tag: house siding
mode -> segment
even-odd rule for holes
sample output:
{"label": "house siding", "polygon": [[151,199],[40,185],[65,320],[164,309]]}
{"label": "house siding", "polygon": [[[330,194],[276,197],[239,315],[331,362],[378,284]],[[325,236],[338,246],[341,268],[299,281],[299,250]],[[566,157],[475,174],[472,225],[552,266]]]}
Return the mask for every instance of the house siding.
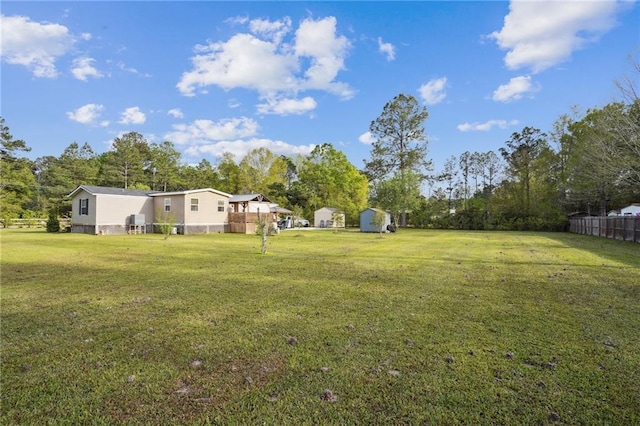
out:
{"label": "house siding", "polygon": [[[199,192],[185,195],[185,223],[192,225],[207,225],[211,224],[220,225],[227,223],[227,218],[228,200],[226,197],[209,192]],[[198,212],[191,211],[191,199],[198,199]],[[224,201],[224,208],[222,212],[218,212],[218,201]]]}
{"label": "house siding", "polygon": [[[185,217],[185,206],[184,195],[168,195],[158,195],[154,197],[153,202],[155,216],[154,217],[154,223],[160,223],[161,221],[158,215],[162,215],[165,213],[169,213],[174,215],[173,219],[176,224],[184,225]],[[171,208],[170,212],[165,212],[164,207],[165,198],[171,199]]]}
{"label": "house siding", "polygon": [[[152,200],[148,197],[143,196],[92,194],[82,190],[72,198],[72,223],[71,232],[94,234],[120,234],[129,232],[129,225],[131,214],[144,214],[146,223],[150,223],[153,217]],[[88,215],[80,215],[80,199],[89,199]]]}
{"label": "house siding", "polygon": [[140,214],[144,215],[146,224],[150,224],[153,219],[153,201],[149,197],[137,196],[98,195],[99,199],[97,203],[98,207],[96,214],[96,220],[97,232],[110,233],[128,233],[132,214]]}
{"label": "house siding", "polygon": [[[155,212],[164,212],[164,202],[165,198],[171,198],[171,212],[175,215],[174,219],[178,234],[191,234],[214,233],[228,232],[229,228],[228,223],[228,209],[229,205],[227,197],[208,191],[202,191],[183,194],[159,194],[154,197]],[[191,212],[191,199],[198,199],[198,212]],[[224,212],[218,212],[218,201],[224,201]],[[160,220],[157,217],[154,222],[159,224]]]}
{"label": "house siding", "polygon": [[[96,233],[96,196],[82,190],[72,198],[72,224],[71,231],[73,232],[95,234]],[[80,215],[80,199],[89,199],[89,204],[88,215]]]}

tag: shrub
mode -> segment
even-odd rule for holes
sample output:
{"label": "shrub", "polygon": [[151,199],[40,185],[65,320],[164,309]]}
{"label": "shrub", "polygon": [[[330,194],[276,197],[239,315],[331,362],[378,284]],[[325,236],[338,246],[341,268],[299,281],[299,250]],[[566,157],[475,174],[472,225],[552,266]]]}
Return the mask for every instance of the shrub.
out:
{"label": "shrub", "polygon": [[58,212],[57,208],[50,208],[47,222],[46,227],[47,232],[56,233],[60,231],[60,224],[58,216]]}

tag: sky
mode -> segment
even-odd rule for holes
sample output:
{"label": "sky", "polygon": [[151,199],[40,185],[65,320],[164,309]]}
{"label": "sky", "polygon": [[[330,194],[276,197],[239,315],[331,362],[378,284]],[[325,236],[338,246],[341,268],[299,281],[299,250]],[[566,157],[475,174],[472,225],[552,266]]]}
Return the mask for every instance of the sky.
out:
{"label": "sky", "polygon": [[206,159],[214,165],[222,153],[231,152],[238,160],[253,148],[266,147],[280,155],[308,154],[317,144],[330,143],[360,169],[370,157],[372,137],[368,132],[370,122],[379,116],[385,104],[401,93],[414,96],[427,110],[428,156],[439,171],[449,157],[468,151],[486,152],[504,147],[511,134],[531,125],[547,133],[558,118],[576,106],[582,111],[621,99],[614,81],[633,74],[632,56],[637,59],[640,48],[640,6],[634,1],[536,1],[280,2],[161,1],[61,2],[2,1],[1,10],[1,78],[0,113],[15,139],[23,139],[32,150],[25,155],[32,159],[48,155],[59,156],[72,142],[88,142],[96,153],[106,152],[115,138],[134,130],[153,143],[172,141],[185,163],[194,164]]}

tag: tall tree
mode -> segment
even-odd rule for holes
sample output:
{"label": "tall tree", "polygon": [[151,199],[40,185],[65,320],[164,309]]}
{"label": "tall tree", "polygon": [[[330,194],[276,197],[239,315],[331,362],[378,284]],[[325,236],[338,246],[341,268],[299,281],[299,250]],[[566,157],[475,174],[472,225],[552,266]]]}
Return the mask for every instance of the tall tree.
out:
{"label": "tall tree", "polygon": [[114,139],[112,146],[112,150],[114,154],[115,165],[118,167],[121,175],[123,188],[127,188],[132,185],[139,183],[147,183],[144,174],[145,167],[148,167],[150,160],[149,145],[146,139],[140,134],[136,132],[130,132]]}
{"label": "tall tree", "polygon": [[14,139],[8,126],[6,126],[4,118],[0,117],[0,214],[6,220],[17,216],[32,205],[36,197],[37,182],[34,174],[32,170],[33,166],[32,162],[26,158],[17,156],[19,152],[27,152],[31,150],[24,141]]}
{"label": "tall tree", "polygon": [[640,124],[639,104],[612,103],[600,108],[589,109],[584,118],[569,125],[570,137],[575,145],[573,152],[567,163],[568,186],[570,191],[570,201],[585,203],[589,211],[592,204],[598,205],[599,215],[605,215],[611,201],[617,199],[616,204],[626,201],[632,201],[634,197],[640,196]]}
{"label": "tall tree", "polygon": [[456,185],[458,170],[456,165],[456,161],[457,161],[455,156],[450,156],[447,160],[444,165],[444,169],[441,175],[441,179],[445,184],[445,190],[447,194],[448,208],[448,213],[452,208],[452,195],[455,189]]}
{"label": "tall tree", "polygon": [[269,195],[269,189],[271,185],[278,184],[284,185],[287,180],[286,176],[288,168],[287,162],[280,156],[275,155],[272,151],[264,147],[254,149],[247,153],[239,165],[239,176],[241,191],[248,193],[261,193]]}
{"label": "tall tree", "polygon": [[485,158],[482,153],[476,152],[472,152],[470,159],[470,168],[469,170],[471,178],[474,180],[474,185],[473,196],[479,192],[479,185],[481,181],[484,174],[484,170],[485,166],[484,162]]}
{"label": "tall tree", "polygon": [[468,205],[469,191],[469,178],[471,166],[471,153],[468,151],[466,151],[460,155],[459,160],[459,164],[462,177],[462,185],[460,191],[464,201],[464,208],[466,209]]}
{"label": "tall tree", "polygon": [[216,168],[220,179],[220,190],[232,194],[238,194],[240,191],[240,171],[239,167],[236,163],[232,154],[228,152],[224,152]]}
{"label": "tall tree", "polygon": [[516,211],[518,211],[520,216],[527,217],[531,215],[531,186],[534,175],[533,170],[534,163],[541,152],[547,145],[546,139],[546,135],[538,129],[530,127],[524,127],[521,133],[515,132],[512,135],[510,140],[506,142],[507,148],[500,148],[500,151],[507,164],[507,173],[513,180],[516,190],[515,197],[517,201]]}
{"label": "tall tree", "polygon": [[344,153],[335,149],[331,144],[326,143],[315,147],[309,156],[300,167],[298,174],[301,184],[309,191],[307,199],[308,203],[305,213],[310,214],[315,210],[322,207],[334,207],[345,211],[347,224],[357,223],[359,212],[366,207],[368,192],[368,182],[365,176],[349,161]]}
{"label": "tall tree", "polygon": [[90,185],[95,183],[97,177],[99,165],[95,154],[90,145],[85,142],[81,147],[77,142],[73,142],[65,149],[59,159],[60,163],[60,167],[64,170],[65,178],[69,183],[69,191],[80,185]]}
{"label": "tall tree", "polygon": [[184,190],[203,188],[215,188],[225,191],[219,188],[219,179],[216,170],[208,160],[202,159],[196,166],[188,165],[183,165],[179,170],[179,180],[180,182],[177,189]]}
{"label": "tall tree", "polygon": [[[413,179],[404,176],[411,174],[422,177],[431,165],[427,158],[428,146],[424,123],[428,116],[426,107],[420,106],[417,100],[411,95],[399,94],[385,105],[380,116],[371,122],[369,130],[374,140],[372,148],[370,161],[365,161],[365,171],[373,182],[393,177],[408,186]],[[401,225],[406,227],[406,214],[412,201],[410,198],[414,196],[413,189],[409,186],[399,188],[402,207]]]}
{"label": "tall tree", "polygon": [[151,143],[150,152],[151,164],[147,171],[151,174],[151,189],[156,190],[168,191],[170,189],[177,187],[177,180],[179,171],[180,153],[175,148],[174,144],[169,141],[165,141],[159,144]]}
{"label": "tall tree", "polygon": [[[53,206],[57,207],[59,211],[61,206],[65,200],[65,196],[71,192],[74,188],[68,171],[64,169],[61,160],[53,156],[46,156],[37,158],[34,165],[34,172],[37,182],[37,210],[45,210]],[[61,214],[65,209],[63,208]]]}
{"label": "tall tree", "polygon": [[485,153],[485,161],[486,185],[485,192],[492,193],[495,187],[496,182],[501,170],[501,165],[500,158],[492,151],[488,151],[490,152]]}

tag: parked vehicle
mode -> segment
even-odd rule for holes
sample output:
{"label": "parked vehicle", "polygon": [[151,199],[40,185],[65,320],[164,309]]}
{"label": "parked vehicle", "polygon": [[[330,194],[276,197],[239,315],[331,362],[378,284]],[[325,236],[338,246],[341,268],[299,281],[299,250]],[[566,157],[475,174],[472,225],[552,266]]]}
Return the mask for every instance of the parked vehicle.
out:
{"label": "parked vehicle", "polygon": [[298,227],[310,227],[310,223],[307,219],[296,217],[288,216],[278,221],[278,227],[281,229],[288,229]]}

